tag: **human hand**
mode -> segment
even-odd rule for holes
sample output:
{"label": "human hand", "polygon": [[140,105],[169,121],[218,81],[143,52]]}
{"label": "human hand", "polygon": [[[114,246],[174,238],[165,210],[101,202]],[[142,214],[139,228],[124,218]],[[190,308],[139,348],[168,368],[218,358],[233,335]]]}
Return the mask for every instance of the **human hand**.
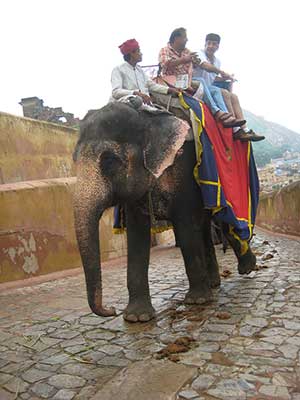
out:
{"label": "human hand", "polygon": [[220,74],[224,80],[228,80],[233,81],[235,80],[234,75],[232,75],[223,71],[220,71]]}
{"label": "human hand", "polygon": [[142,98],[143,102],[144,103],[149,105],[153,102],[151,102],[151,98],[147,95],[143,93],[140,91],[135,91],[133,94],[138,96]]}
{"label": "human hand", "polygon": [[195,53],[192,53],[186,56],[181,57],[180,60],[183,61],[181,62],[185,64],[186,63],[192,62],[193,60],[193,54]]}
{"label": "human hand", "polygon": [[193,63],[197,65],[199,65],[201,62],[201,60],[198,55],[197,52],[193,52],[191,53],[192,61]]}
{"label": "human hand", "polygon": [[181,91],[179,89],[170,87],[168,89],[168,94],[175,95],[173,96],[178,96]]}
{"label": "human hand", "polygon": [[187,94],[192,94],[192,96],[195,92],[195,89],[193,87],[189,86],[186,90],[185,88],[185,92],[189,93]]}

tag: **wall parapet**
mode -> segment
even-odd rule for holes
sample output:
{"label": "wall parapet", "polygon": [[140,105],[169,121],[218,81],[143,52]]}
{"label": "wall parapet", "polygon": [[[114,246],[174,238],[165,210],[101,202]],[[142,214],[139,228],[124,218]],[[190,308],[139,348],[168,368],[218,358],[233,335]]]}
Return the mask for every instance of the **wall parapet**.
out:
{"label": "wall parapet", "polygon": [[78,130],[60,125],[12,115],[0,111],[0,184],[38,179],[57,178],[71,176],[75,176],[75,170],[72,158],[72,154],[78,138]]}
{"label": "wall parapet", "polygon": [[[0,214],[0,283],[27,278],[81,266],[81,261],[75,235],[72,192],[77,178],[60,178],[46,180],[21,182],[19,183],[0,185],[0,209],[6,212]],[[126,255],[127,251],[125,235],[113,235],[112,229],[113,221],[113,214],[112,209],[105,212],[100,222],[101,257],[102,261]]]}
{"label": "wall parapet", "polygon": [[275,232],[298,236],[300,236],[300,181],[297,181],[277,191],[267,194],[261,194],[256,222],[258,226]]}

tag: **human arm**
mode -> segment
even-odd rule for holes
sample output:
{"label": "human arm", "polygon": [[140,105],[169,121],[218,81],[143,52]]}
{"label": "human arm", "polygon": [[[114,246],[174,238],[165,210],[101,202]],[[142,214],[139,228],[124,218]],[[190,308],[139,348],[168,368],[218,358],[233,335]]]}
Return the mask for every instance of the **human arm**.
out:
{"label": "human arm", "polygon": [[[133,94],[142,98],[143,102],[143,103],[148,104],[152,104],[151,97],[140,91],[134,91]],[[160,85],[158,86],[162,86],[167,89],[164,92],[164,94],[169,94],[178,95],[179,91],[178,89],[174,88],[169,88],[166,86]]]}
{"label": "human arm", "polygon": [[192,62],[193,60],[193,59],[192,55],[186,55],[188,56],[183,56],[177,59],[171,59],[167,60],[163,63],[160,64],[162,64],[166,67],[164,68],[171,68],[182,64],[186,64]]}
{"label": "human arm", "polygon": [[167,94],[168,92],[168,86],[160,84],[159,84],[155,82],[152,79],[148,78],[145,74],[146,80],[146,86],[151,94],[153,92],[164,94]]}
{"label": "human arm", "polygon": [[196,57],[196,53],[191,53],[193,52],[188,51],[188,55],[186,51],[184,55],[179,58],[175,58],[172,54],[170,48],[166,47],[162,49],[161,50],[159,54],[159,63],[163,68],[165,70],[169,68],[172,68],[182,64],[185,64],[193,62],[195,57]]}
{"label": "human arm", "polygon": [[229,80],[233,81],[234,79],[235,78],[231,75],[218,68],[214,65],[208,62],[204,61],[202,61],[200,65],[201,69],[202,68],[208,72],[212,72],[217,74],[221,76],[221,79],[217,79],[220,80]]}
{"label": "human arm", "polygon": [[176,88],[169,87],[168,90],[168,94],[175,95],[173,96],[178,96],[181,91],[182,90],[180,90]]}

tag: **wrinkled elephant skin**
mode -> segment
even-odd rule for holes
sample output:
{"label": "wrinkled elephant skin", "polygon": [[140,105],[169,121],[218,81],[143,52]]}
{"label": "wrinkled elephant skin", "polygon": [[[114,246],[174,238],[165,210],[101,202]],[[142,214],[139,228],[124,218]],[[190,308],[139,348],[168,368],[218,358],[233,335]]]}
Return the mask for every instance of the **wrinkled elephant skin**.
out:
{"label": "wrinkled elephant skin", "polygon": [[[125,206],[127,231],[128,255],[127,283],[129,294],[129,303],[124,313],[124,318],[130,322],[147,321],[154,317],[155,313],[151,303],[148,278],[148,272],[151,236],[150,231],[149,192],[156,219],[170,220],[173,225],[176,238],[180,245],[189,282],[189,289],[184,301],[188,304],[202,304],[212,299],[212,289],[221,283],[214,249],[211,238],[209,212],[204,210],[200,190],[193,177],[195,161],[194,142],[184,142],[188,131],[184,123],[170,115],[153,116],[146,113],[140,113],[124,104],[112,103],[99,110],[88,113],[82,122],[80,136],[73,156],[77,167],[77,182],[74,196],[75,224],[77,238],[85,274],[89,305],[94,313],[105,316],[114,315],[114,309],[105,309],[102,303],[102,285],[99,240],[99,220],[106,209],[118,204]],[[235,251],[242,271],[248,272],[254,268],[255,264],[250,248],[247,258],[242,258],[237,245]]]}

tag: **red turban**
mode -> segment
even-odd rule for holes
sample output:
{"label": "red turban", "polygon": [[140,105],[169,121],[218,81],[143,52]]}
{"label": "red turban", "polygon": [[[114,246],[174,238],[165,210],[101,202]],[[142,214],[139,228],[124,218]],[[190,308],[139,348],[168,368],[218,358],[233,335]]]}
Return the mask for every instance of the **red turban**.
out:
{"label": "red turban", "polygon": [[119,47],[120,50],[123,55],[126,55],[138,49],[139,47],[139,43],[134,39],[130,39],[121,44]]}

